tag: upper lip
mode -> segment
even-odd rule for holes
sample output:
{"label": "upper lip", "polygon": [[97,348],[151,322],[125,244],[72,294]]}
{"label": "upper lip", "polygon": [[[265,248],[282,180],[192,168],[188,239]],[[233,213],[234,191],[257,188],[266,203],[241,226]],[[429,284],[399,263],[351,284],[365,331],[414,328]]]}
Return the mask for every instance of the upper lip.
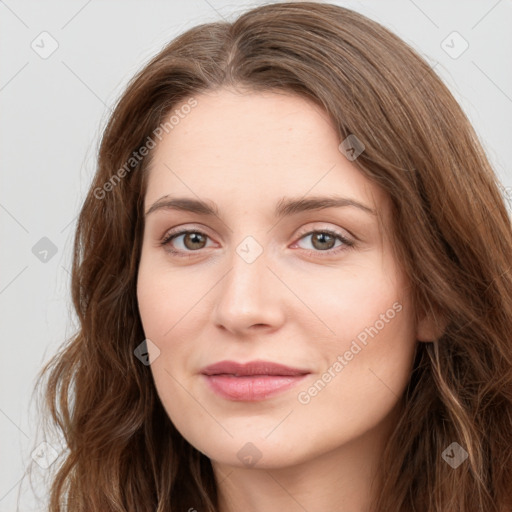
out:
{"label": "upper lip", "polygon": [[221,361],[208,366],[202,369],[201,373],[205,375],[219,375],[224,374],[236,376],[270,375],[273,376],[291,376],[304,375],[311,372],[308,370],[290,367],[269,361],[260,360],[256,360],[245,363],[240,363],[233,361]]}

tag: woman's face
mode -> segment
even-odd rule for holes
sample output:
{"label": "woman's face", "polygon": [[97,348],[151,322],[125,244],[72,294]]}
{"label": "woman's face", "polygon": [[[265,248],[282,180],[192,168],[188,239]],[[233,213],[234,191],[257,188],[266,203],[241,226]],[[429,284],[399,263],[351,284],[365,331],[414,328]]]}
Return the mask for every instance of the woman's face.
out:
{"label": "woman's face", "polygon": [[[392,253],[390,241],[379,228],[376,212],[380,212],[385,223],[389,221],[389,199],[355,167],[352,151],[344,154],[333,126],[322,109],[297,96],[271,93],[237,93],[225,90],[196,96],[196,107],[185,110],[156,148],[145,198],[145,227],[137,290],[141,318],[152,362],[150,367],[160,399],[173,423],[186,440],[214,461],[235,466],[283,467],[302,463],[369,435],[383,432],[409,379],[420,326],[415,326],[407,286]],[[285,365],[290,371],[263,364],[252,368],[220,367],[204,370],[212,364],[228,361],[239,363],[261,361]],[[318,208],[325,199],[341,201],[338,205]]]}

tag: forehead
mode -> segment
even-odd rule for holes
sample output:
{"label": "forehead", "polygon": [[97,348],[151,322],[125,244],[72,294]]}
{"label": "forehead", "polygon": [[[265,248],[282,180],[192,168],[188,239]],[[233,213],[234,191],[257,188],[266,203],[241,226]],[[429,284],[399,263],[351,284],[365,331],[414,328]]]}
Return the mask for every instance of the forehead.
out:
{"label": "forehead", "polygon": [[[384,198],[382,192],[364,176],[354,163],[349,161],[339,149],[340,140],[329,115],[313,102],[293,94],[277,92],[238,92],[226,89],[194,96],[196,105],[179,116],[179,120],[155,148],[150,169],[146,197],[146,206],[166,194],[195,196],[211,199],[218,203],[228,200],[230,205],[260,206],[269,203],[273,206],[281,197],[332,194],[349,196],[379,210]],[[176,105],[172,112],[180,111],[180,105]]]}

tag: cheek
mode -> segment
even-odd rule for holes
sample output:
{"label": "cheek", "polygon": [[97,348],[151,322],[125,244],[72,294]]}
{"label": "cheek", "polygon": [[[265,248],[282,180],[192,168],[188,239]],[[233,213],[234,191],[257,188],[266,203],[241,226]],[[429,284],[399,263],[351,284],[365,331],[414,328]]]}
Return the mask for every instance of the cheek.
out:
{"label": "cheek", "polygon": [[[396,279],[391,262],[380,263],[369,257],[365,264],[341,266],[337,269],[328,268],[310,275],[305,275],[300,279],[295,278],[294,292],[301,298],[311,312],[319,319],[318,328],[319,335],[323,330],[326,340],[330,337],[333,344],[339,347],[343,340],[349,340],[361,333],[378,321],[381,327],[381,315],[386,315],[387,319],[398,317],[397,310],[399,306],[392,307],[396,303],[402,304],[405,299],[400,283]],[[297,315],[296,320],[300,321],[301,316]]]}
{"label": "cheek", "polygon": [[[185,385],[196,370],[198,349],[202,350],[205,347],[198,347],[198,334],[211,317],[210,311],[213,306],[208,292],[219,278],[202,271],[195,272],[190,266],[187,270],[170,267],[160,255],[149,254],[146,258],[143,253],[139,268],[137,287],[138,306],[145,337],[151,340],[158,349],[158,358],[150,365],[159,393],[171,396],[180,390],[179,382]],[[169,399],[162,396],[165,405]]]}
{"label": "cheek", "polygon": [[344,413],[350,412],[356,418],[361,412],[361,404],[366,404],[378,416],[394,405],[409,380],[416,344],[413,321],[413,312],[403,282],[395,272],[391,261],[386,261],[381,265],[376,263],[344,269],[338,276],[331,274],[328,279],[304,282],[304,292],[314,311],[330,334],[318,340],[317,355],[322,359],[324,366],[318,384],[305,393],[303,402],[315,402],[314,407],[327,408],[334,403],[344,403]]}
{"label": "cheek", "polygon": [[[192,307],[208,290],[208,279],[205,275],[196,283],[193,276],[179,268],[174,268],[165,262],[165,254],[151,254],[145,255],[143,251],[138,273],[137,288],[137,296],[139,311],[146,336],[150,338],[160,339],[167,338],[173,328],[187,313]],[[180,323],[180,327],[185,324]]]}
{"label": "cheek", "polygon": [[[326,429],[325,442],[334,444],[348,441],[378,426],[394,410],[410,379],[416,345],[411,324],[407,317],[410,313],[406,304],[397,301],[383,303],[370,311],[359,313],[354,309],[354,315],[332,321],[337,333],[343,332],[342,336],[336,338],[336,342],[323,345],[320,351],[326,367],[308,385],[297,390],[295,419],[305,432]],[[329,426],[322,427],[319,418],[329,418]],[[382,312],[385,316],[383,321],[378,317]]]}
{"label": "cheek", "polygon": [[139,277],[137,287],[137,295],[139,311],[145,334],[149,338],[153,337],[157,338],[161,337],[164,332],[170,328],[170,320],[165,313],[173,310],[172,305],[169,301],[173,299],[167,295],[166,291],[158,280],[149,272],[139,272]]}
{"label": "cheek", "polygon": [[333,421],[342,424],[345,418],[350,417],[354,432],[378,424],[395,405],[409,381],[417,342],[415,338],[411,307],[406,297],[400,294],[395,287],[390,287],[386,279],[375,280],[366,287],[356,288],[351,296],[345,295],[342,304],[343,311],[332,309],[330,319],[332,328],[336,333],[335,342],[324,346],[324,354],[328,353],[325,371],[302,397],[302,403],[309,402],[314,408],[331,411]]}
{"label": "cheek", "polygon": [[200,411],[194,409],[194,402],[185,390],[189,388],[190,354],[195,348],[190,341],[194,337],[192,331],[188,332],[191,327],[190,319],[196,314],[198,306],[191,311],[191,307],[197,300],[197,291],[182,274],[173,273],[154,257],[145,258],[143,253],[139,268],[137,287],[138,306],[145,337],[151,340],[156,346],[155,353],[158,357],[151,357],[150,369],[160,401],[177,429],[185,436],[190,427],[191,418],[198,415]]}

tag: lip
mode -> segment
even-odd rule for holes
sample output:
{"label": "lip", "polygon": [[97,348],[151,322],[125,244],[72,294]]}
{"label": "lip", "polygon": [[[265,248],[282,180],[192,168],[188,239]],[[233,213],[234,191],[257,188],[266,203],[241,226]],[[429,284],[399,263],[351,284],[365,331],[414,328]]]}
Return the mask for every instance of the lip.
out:
{"label": "lip", "polygon": [[232,361],[222,361],[203,368],[201,372],[209,386],[214,392],[227,399],[237,401],[257,401],[265,399],[285,391],[299,383],[311,372],[306,369],[295,368],[268,361],[259,360],[246,363],[239,363]]}

